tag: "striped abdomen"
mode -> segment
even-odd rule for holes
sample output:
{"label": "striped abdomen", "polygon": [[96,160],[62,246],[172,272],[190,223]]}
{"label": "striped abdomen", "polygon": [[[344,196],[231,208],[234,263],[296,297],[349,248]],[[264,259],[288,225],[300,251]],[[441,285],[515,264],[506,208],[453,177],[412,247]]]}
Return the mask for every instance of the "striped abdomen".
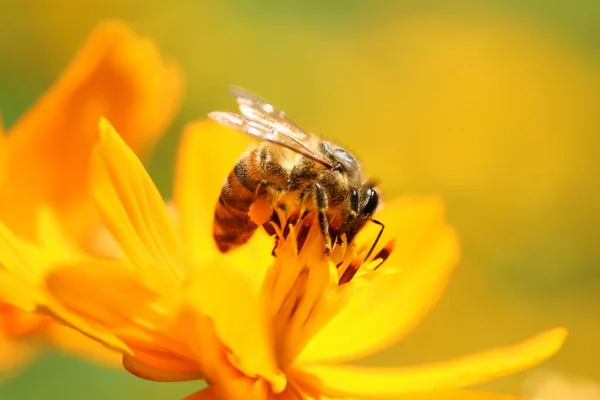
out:
{"label": "striped abdomen", "polygon": [[255,193],[258,183],[249,179],[247,170],[248,156],[238,162],[233,170],[232,170],[223,186],[214,214],[213,235],[216,242],[217,246],[221,252],[226,252],[247,242],[255,231],[257,227],[250,219],[248,215],[249,208],[255,199]]}
{"label": "striped abdomen", "polygon": [[255,149],[241,158],[229,175],[222,189],[215,211],[213,229],[213,235],[220,252],[226,252],[247,242],[258,226],[248,216],[250,207],[256,199],[258,186],[264,181],[279,187],[285,187],[288,175],[277,161],[281,155],[281,150],[269,143],[263,142]]}

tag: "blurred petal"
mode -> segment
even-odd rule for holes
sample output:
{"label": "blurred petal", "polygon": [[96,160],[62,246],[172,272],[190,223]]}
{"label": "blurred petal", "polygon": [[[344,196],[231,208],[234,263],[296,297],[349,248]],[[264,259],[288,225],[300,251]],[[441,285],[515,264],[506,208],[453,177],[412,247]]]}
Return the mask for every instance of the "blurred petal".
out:
{"label": "blurred petal", "polygon": [[195,264],[208,260],[218,251],[212,238],[213,222],[213,215],[223,184],[234,167],[238,158],[248,147],[251,142],[247,136],[224,127],[217,123],[210,120],[204,120],[188,125],[184,131],[178,154],[174,192],[176,209],[179,213],[186,247],[189,251],[189,256]]}
{"label": "blurred petal", "polygon": [[303,366],[300,371],[308,375],[303,381],[321,391],[324,395],[373,398],[382,397],[394,398],[398,395],[460,388],[485,382],[489,380],[530,368],[540,363],[558,351],[566,338],[566,329],[556,328],[535,336],[524,342],[511,346],[495,349],[449,361],[414,367],[380,368],[343,365],[317,366]]}
{"label": "blurred petal", "polygon": [[338,315],[313,338],[298,358],[298,363],[335,362],[357,359],[387,347],[400,339],[416,326],[435,304],[445,288],[450,274],[458,259],[458,237],[445,221],[443,204],[436,198],[405,198],[386,205],[385,212],[377,216],[386,224],[386,235],[398,238],[395,250],[374,278],[358,289]]}
{"label": "blurred petal", "polygon": [[167,211],[166,206],[154,184],[141,163],[107,120],[101,119],[100,124],[101,138],[94,150],[91,162],[91,183],[93,194],[103,221],[134,265],[144,272],[162,272],[171,273],[180,278],[183,274],[183,250],[172,218]]}
{"label": "blurred petal", "polygon": [[138,38],[124,23],[108,22],[99,26],[57,82],[10,130],[9,147],[6,162],[7,171],[0,179],[0,192],[9,195],[0,197],[0,218],[19,234],[29,236],[34,232],[30,211],[43,202],[57,208],[65,222],[76,232],[89,229],[94,215],[93,206],[86,199],[84,191],[88,168],[87,164],[92,147],[97,137],[97,121],[103,114],[111,119],[129,144],[139,151],[151,147],[171,120],[181,96],[181,80],[179,71],[172,65],[164,62],[155,46],[148,40]]}
{"label": "blurred petal", "polygon": [[69,253],[65,254],[62,248],[42,248],[18,237],[0,221],[0,300],[7,303],[25,310],[31,311],[35,309],[38,303],[43,302],[43,294],[39,286],[44,275],[56,262],[65,262],[76,257],[69,257]]}

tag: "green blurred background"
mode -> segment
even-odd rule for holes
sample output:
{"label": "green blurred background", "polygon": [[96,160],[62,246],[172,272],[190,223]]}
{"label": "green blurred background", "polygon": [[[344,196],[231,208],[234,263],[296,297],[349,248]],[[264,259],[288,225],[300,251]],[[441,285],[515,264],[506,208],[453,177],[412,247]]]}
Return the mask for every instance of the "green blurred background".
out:
{"label": "green blurred background", "polygon": [[[554,325],[565,325],[572,331],[564,350],[541,368],[483,385],[484,390],[543,395],[550,399],[600,400],[594,381],[600,381],[600,81],[600,4],[597,0],[383,1],[316,1],[295,2],[235,0],[217,1],[188,0],[160,1],[1,1],[0,6],[0,109],[7,128],[52,84],[98,21],[115,17],[129,22],[137,32],[153,39],[165,55],[176,60],[186,73],[187,89],[182,109],[148,166],[164,195],[170,196],[175,149],[182,126],[214,109],[232,109],[234,105],[225,88],[232,83],[262,94],[289,114],[305,128],[339,141],[363,159],[370,174],[380,178],[386,198],[410,193],[443,195],[448,205],[448,216],[462,237],[464,256],[447,292],[437,308],[407,340],[366,362],[391,365],[438,360],[513,342]],[[65,356],[49,353],[22,373],[0,384],[0,399],[176,399],[193,391],[199,384],[161,384],[145,382],[120,371],[105,370]]]}

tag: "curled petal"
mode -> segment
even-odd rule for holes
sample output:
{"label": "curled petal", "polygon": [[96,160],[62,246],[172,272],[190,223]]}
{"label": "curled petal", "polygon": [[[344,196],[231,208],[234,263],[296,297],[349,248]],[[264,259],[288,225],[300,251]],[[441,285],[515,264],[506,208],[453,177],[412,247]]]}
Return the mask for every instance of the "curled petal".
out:
{"label": "curled petal", "polygon": [[414,394],[456,389],[481,383],[506,375],[530,368],[540,363],[558,351],[566,338],[567,332],[562,328],[554,328],[516,345],[495,349],[449,361],[413,367],[375,368],[345,365],[313,366],[303,366],[301,372],[306,375],[301,378],[305,383],[317,388],[325,395],[365,398],[395,398],[399,395]]}
{"label": "curled petal", "polygon": [[[396,342],[417,325],[438,300],[446,286],[450,274],[458,260],[458,238],[453,229],[446,224],[442,202],[435,198],[404,198],[386,205],[386,214],[379,218],[386,223],[386,235],[397,237],[397,245],[392,255],[373,278],[360,287],[347,304],[333,320],[318,333],[299,356],[298,363],[339,362],[357,359],[385,348]],[[369,229],[361,237],[369,236]]]}
{"label": "curled petal", "polygon": [[171,272],[178,277],[183,277],[183,249],[172,218],[168,212],[166,206],[153,182],[138,159],[106,119],[101,119],[100,124],[100,140],[95,147],[91,161],[92,176],[91,181],[92,191],[103,221],[131,261],[142,271],[148,272],[153,271]]}

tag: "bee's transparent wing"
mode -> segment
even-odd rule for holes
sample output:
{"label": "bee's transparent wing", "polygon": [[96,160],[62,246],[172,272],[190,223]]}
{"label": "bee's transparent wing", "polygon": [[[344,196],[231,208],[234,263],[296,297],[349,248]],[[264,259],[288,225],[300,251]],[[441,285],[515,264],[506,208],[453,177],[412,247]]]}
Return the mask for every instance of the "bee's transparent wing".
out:
{"label": "bee's transparent wing", "polygon": [[299,140],[308,138],[308,135],[286,116],[284,112],[278,109],[259,96],[239,87],[230,87],[230,93],[236,98],[241,114],[251,119],[263,121],[272,125],[277,124],[279,130],[284,131],[286,135]]}
{"label": "bee's transparent wing", "polygon": [[331,168],[331,161],[318,151],[310,142],[310,136],[298,129],[297,133],[274,118],[267,119],[246,115],[242,115],[231,112],[218,111],[207,114],[210,118],[228,127],[250,135],[256,138],[274,143],[283,146],[326,166]]}

